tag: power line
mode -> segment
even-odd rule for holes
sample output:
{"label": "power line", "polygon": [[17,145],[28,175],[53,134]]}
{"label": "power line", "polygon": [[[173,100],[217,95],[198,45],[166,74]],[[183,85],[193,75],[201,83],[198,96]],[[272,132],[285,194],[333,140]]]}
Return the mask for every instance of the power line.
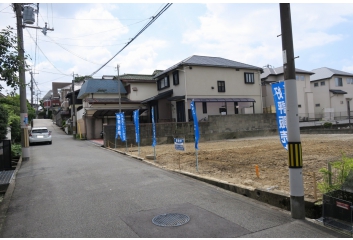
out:
{"label": "power line", "polygon": [[152,20],[133,38],[118,52],[110,59],[101,67],[90,75],[91,76],[95,74],[104,67],[113,59],[121,52],[132,42],[143,32],[157,19],[161,16],[161,14],[165,12],[172,4],[173,3],[167,3],[163,8],[156,16],[152,17]]}
{"label": "power line", "polygon": [[72,52],[64,47],[57,43],[52,39],[48,36],[46,36],[50,39],[56,44],[63,49],[77,57],[85,61],[98,65],[101,65],[98,63],[96,63],[88,60]]}
{"label": "power line", "polygon": [[53,67],[61,73],[63,74],[65,74],[61,72],[48,58],[43,52],[39,46],[37,45],[32,36],[28,30],[27,27],[26,29],[29,34],[31,38],[35,43],[38,48],[44,56]]}

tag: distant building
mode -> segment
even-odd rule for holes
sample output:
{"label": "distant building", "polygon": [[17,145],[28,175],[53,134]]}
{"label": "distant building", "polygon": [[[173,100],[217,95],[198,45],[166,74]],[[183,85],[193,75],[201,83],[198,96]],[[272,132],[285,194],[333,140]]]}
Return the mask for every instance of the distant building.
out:
{"label": "distant building", "polygon": [[314,103],[315,115],[317,118],[321,118],[328,121],[332,120],[347,119],[349,110],[349,108],[352,109],[353,87],[353,74],[346,72],[325,67],[312,70],[315,74],[310,76],[311,86],[312,91],[314,95]]}
{"label": "distant building", "polygon": [[[295,70],[296,74],[296,81],[297,93],[298,107],[299,121],[306,121],[315,117],[314,114],[314,105],[313,94],[310,87],[310,76],[315,73],[308,71],[296,68]],[[273,96],[271,84],[277,82],[284,81],[284,76],[283,67],[273,68],[269,66],[265,68],[264,67],[264,71],[261,75],[262,89],[262,98],[264,110],[265,113],[275,113],[274,99]]]}

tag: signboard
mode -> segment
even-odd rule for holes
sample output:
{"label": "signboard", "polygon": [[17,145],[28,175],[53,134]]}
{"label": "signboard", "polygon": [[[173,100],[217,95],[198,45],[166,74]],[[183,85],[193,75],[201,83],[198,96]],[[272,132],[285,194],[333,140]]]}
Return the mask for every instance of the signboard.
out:
{"label": "signboard", "polygon": [[351,207],[347,204],[340,202],[336,201],[336,206],[344,209],[349,210],[350,208]]}
{"label": "signboard", "polygon": [[135,135],[136,143],[139,143],[140,142],[139,127],[139,111],[138,109],[134,111],[133,112],[133,116],[135,127]]}
{"label": "signboard", "polygon": [[174,142],[175,150],[180,151],[185,151],[185,145],[184,147],[185,139],[181,138],[174,138]]}
{"label": "signboard", "polygon": [[116,117],[116,132],[115,139],[118,139],[119,135],[121,138],[121,114],[119,113],[115,113]]}
{"label": "signboard", "polygon": [[191,110],[193,118],[194,127],[195,141],[195,149],[198,149],[199,133],[198,122],[197,118],[195,105],[194,101],[191,101]]}
{"label": "signboard", "polygon": [[152,146],[155,147],[156,145],[156,129],[154,115],[154,107],[152,107]]}
{"label": "signboard", "polygon": [[125,119],[124,112],[120,112],[122,113],[116,113],[116,134],[115,138],[117,139],[120,135],[120,137],[122,141],[126,141],[126,132]]}
{"label": "signboard", "polygon": [[271,84],[275,107],[276,109],[276,116],[278,128],[279,136],[280,136],[280,140],[283,146],[287,151],[288,149],[288,139],[287,126],[286,109],[285,88],[284,82],[281,82],[277,83]]}

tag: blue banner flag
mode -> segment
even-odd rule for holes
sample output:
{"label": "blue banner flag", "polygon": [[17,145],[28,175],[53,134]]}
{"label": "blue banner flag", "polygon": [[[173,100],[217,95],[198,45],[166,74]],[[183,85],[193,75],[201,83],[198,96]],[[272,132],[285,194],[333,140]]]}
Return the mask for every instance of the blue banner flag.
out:
{"label": "blue banner flag", "polygon": [[115,113],[116,117],[116,130],[115,139],[118,139],[119,136],[121,136],[121,117],[120,113]]}
{"label": "blue banner flag", "polygon": [[154,112],[154,108],[153,106],[151,111],[152,115],[152,135],[153,133],[152,138],[152,146],[155,147],[157,143],[156,142],[156,129],[155,125]]}
{"label": "blue banner flag", "polygon": [[136,143],[139,143],[140,142],[139,129],[139,111],[138,109],[134,111],[133,110],[133,115],[135,127],[135,133]]}
{"label": "blue banner flag", "polygon": [[193,118],[194,126],[195,142],[195,149],[198,149],[199,133],[198,122],[196,113],[196,109],[194,101],[191,101],[191,110]]}
{"label": "blue banner flag", "polygon": [[120,114],[121,130],[121,139],[123,142],[126,141],[126,132],[125,119],[124,112],[123,112],[121,113]]}
{"label": "blue banner flag", "polygon": [[281,82],[277,83],[271,84],[275,107],[276,109],[276,116],[278,128],[279,136],[280,136],[280,140],[283,146],[287,151],[288,149],[288,139],[287,128],[286,107],[285,90],[285,86],[284,82]]}

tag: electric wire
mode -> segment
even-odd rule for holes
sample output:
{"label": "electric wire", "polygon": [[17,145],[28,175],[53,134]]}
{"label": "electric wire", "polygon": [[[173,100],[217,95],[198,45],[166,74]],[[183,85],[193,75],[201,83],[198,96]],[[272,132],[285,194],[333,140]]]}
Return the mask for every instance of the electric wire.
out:
{"label": "electric wire", "polygon": [[97,70],[91,74],[89,75],[92,76],[94,75],[104,67],[112,60],[121,52],[132,42],[143,32],[157,19],[173,4],[171,3],[167,3],[163,8],[156,16],[152,17],[152,20],[134,37],[119,51],[110,59],[102,66]]}
{"label": "electric wire", "polygon": [[[61,73],[63,74],[65,74],[61,72],[48,58],[37,44],[38,49],[40,50],[43,55],[54,68]],[[28,30],[29,29],[26,29],[30,36],[33,41],[35,42],[32,36]]]}
{"label": "electric wire", "polygon": [[[53,40],[53,39],[48,36],[47,36],[51,41],[52,39],[52,43],[53,42],[66,51],[79,58],[87,62],[98,65],[102,65],[100,63],[96,63],[88,60],[74,53],[62,46],[58,43]],[[113,68],[115,67],[109,66],[107,67],[111,67]]]}
{"label": "electric wire", "polygon": [[1,10],[0,11],[1,12],[6,9],[12,6],[10,5]]}

